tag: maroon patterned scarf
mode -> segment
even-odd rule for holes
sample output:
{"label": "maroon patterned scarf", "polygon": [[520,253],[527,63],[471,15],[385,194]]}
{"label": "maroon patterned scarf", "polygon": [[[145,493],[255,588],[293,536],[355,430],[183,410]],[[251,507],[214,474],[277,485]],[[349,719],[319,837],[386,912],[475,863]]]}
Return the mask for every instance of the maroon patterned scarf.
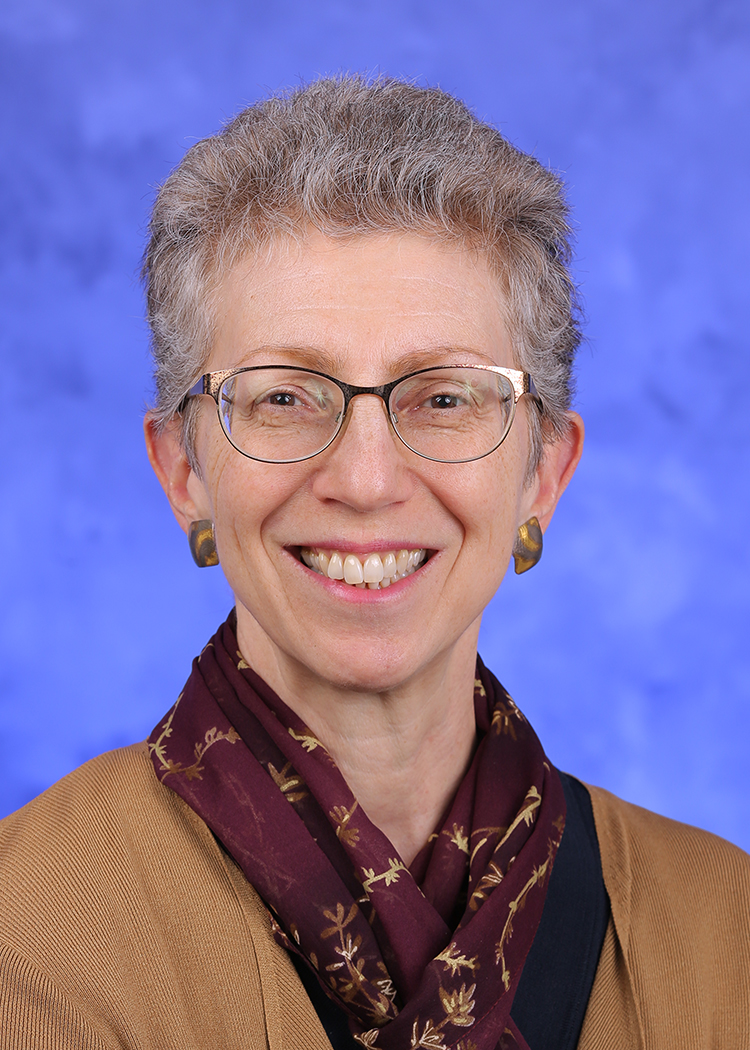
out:
{"label": "maroon patterned scarf", "polygon": [[332,998],[348,1013],[353,1034],[363,1046],[381,1050],[529,1050],[509,1014],[523,966],[540,921],[551,869],[564,826],[565,802],[560,778],[547,760],[536,735],[497,680],[478,662],[474,699],[480,743],[440,827],[408,869],[387,837],[367,819],[325,747],[244,661],[237,648],[234,613],[196,659],[182,695],[148,740],[157,777],[184,799],[215,833],[270,910],[279,942],[302,955]]}

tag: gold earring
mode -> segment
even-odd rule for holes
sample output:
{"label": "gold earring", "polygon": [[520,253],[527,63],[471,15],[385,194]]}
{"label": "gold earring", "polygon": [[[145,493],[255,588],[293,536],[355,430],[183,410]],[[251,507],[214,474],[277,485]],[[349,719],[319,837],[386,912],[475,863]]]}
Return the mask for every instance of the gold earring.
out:
{"label": "gold earring", "polygon": [[515,573],[520,574],[535,566],[542,556],[543,540],[543,534],[537,517],[533,516],[518,528],[518,533],[513,549],[513,554],[515,565]]}
{"label": "gold earring", "polygon": [[213,522],[209,519],[202,519],[190,523],[188,538],[190,550],[197,567],[207,567],[219,564],[219,559],[215,541],[215,536]]}

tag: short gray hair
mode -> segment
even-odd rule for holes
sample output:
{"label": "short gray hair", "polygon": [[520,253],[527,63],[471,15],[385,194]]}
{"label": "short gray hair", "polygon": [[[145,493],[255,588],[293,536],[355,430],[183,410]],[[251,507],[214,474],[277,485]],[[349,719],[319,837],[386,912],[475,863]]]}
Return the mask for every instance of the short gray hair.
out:
{"label": "short gray hair", "polygon": [[[571,234],[561,180],[532,157],[513,147],[495,128],[477,119],[463,103],[442,91],[384,77],[373,81],[350,75],[318,80],[292,91],[270,97],[242,111],[220,133],[195,144],[160,188],[154,206],[143,267],[155,368],[156,402],[153,414],[160,426],[174,416],[186,392],[204,370],[214,334],[214,293],[223,275],[245,252],[256,251],[280,234],[297,236],[311,225],[332,238],[412,230],[483,252],[500,282],[517,365],[532,374],[543,405],[529,414],[531,438],[530,475],[540,460],[543,442],[564,434],[572,395],[572,363],[580,341],[578,299],[569,271]],[[192,462],[192,411],[184,413],[184,440]]]}

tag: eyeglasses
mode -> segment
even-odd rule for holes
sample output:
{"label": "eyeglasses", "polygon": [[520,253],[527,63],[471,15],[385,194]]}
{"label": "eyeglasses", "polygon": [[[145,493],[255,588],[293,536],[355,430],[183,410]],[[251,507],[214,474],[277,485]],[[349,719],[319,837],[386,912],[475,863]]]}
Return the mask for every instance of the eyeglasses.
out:
{"label": "eyeglasses", "polygon": [[177,410],[183,410],[188,398],[204,394],[214,398],[223,432],[238,452],[252,459],[270,463],[294,463],[314,457],[330,446],[343,426],[351,399],[364,393],[382,398],[395,435],[412,451],[425,459],[445,463],[461,463],[483,458],[497,449],[510,431],[518,399],[526,393],[539,400],[532,377],[527,372],[495,366],[449,366],[419,370],[384,385],[372,387],[352,386],[325,374],[288,365],[250,367],[206,373],[191,387]]}

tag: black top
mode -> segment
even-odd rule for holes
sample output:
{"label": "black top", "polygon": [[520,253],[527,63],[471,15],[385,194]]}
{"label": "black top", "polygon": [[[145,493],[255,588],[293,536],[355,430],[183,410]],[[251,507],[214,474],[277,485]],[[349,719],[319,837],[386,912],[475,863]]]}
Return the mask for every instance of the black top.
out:
{"label": "black top", "polygon": [[610,914],[610,906],[603,879],[599,848],[589,793],[580,782],[566,774],[560,773],[566,799],[567,813],[563,836],[553,868],[541,921],[525,964],[510,1014],[532,1050],[573,1050],[577,1046]]}
{"label": "black top", "polygon": [[[567,808],[566,824],[552,873],[540,924],[525,964],[512,1007],[511,1016],[532,1050],[575,1050],[586,1010],[610,913],[610,906],[603,879],[599,849],[589,794],[581,783],[568,775],[560,772]],[[316,976],[295,952],[291,957],[334,1050],[362,1050],[351,1034],[345,1012],[328,998]]]}

